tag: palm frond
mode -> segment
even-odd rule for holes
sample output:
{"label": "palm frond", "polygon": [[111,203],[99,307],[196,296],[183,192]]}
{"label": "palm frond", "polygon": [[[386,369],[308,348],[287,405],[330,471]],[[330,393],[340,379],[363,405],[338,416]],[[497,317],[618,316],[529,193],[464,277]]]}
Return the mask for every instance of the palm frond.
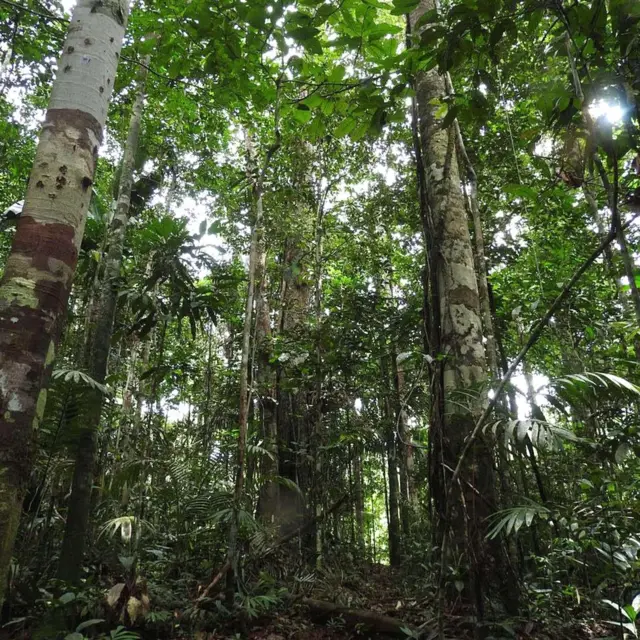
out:
{"label": "palm frond", "polygon": [[546,518],[550,515],[550,510],[543,506],[533,502],[529,502],[528,504],[509,508],[497,512],[490,517],[490,527],[486,537],[493,540],[503,532],[506,536],[512,533],[517,533],[523,525],[530,527],[535,517]]}

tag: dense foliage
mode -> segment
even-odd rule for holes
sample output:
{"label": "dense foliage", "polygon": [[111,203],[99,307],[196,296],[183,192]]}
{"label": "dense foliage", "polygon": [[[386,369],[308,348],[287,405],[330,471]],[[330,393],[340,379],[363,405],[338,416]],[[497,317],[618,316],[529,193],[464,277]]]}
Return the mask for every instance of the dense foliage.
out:
{"label": "dense foliage", "polygon": [[[33,213],[36,151],[50,133],[56,83],[73,69],[55,62],[77,20],[124,20],[128,3],[118,0],[81,0],[77,16],[60,0],[0,0],[0,252],[7,265],[0,296],[0,501],[18,497],[21,513],[15,538],[10,506],[0,508],[0,554],[9,560],[0,636],[39,639],[237,637],[304,606],[336,633],[394,633],[411,637],[637,637],[640,608],[640,276],[637,265],[640,232],[640,5],[634,0],[442,0],[257,0],[138,0],[131,8],[95,176],[67,188],[91,193],[68,302],[51,333],[52,357],[26,337],[20,344],[29,361],[43,360],[25,440],[33,450],[19,449],[10,371],[18,359],[6,331],[30,331],[15,309],[28,303],[8,285],[59,268],[37,255],[56,250],[37,236],[30,255],[21,236],[32,218],[51,232],[68,172],[65,164],[43,213]],[[371,625],[361,610],[382,608],[367,576],[394,600]],[[70,93],[71,125],[86,121],[85,102]]]}

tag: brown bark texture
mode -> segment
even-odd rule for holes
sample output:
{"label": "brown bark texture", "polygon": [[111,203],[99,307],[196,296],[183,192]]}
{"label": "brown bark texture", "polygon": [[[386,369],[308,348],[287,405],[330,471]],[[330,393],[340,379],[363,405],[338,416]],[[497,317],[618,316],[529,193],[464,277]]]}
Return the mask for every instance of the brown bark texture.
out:
{"label": "brown bark texture", "polygon": [[79,0],[72,17],[41,133],[21,215],[0,287],[0,602],[4,597],[5,581],[19,522],[22,498],[33,464],[35,434],[46,404],[46,388],[60,335],[87,216],[98,152],[101,143],[129,9],[129,0],[112,0],[97,7],[92,0]]}

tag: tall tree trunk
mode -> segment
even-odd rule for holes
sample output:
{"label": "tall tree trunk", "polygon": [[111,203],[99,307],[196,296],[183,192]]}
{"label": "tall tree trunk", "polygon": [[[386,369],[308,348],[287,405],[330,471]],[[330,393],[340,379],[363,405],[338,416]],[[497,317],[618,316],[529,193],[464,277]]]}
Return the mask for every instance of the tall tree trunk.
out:
{"label": "tall tree trunk", "polygon": [[252,182],[252,206],[254,219],[252,225],[247,294],[242,338],[239,393],[239,427],[237,447],[234,498],[234,511],[229,534],[228,559],[230,569],[227,575],[227,587],[226,598],[228,607],[233,604],[239,561],[238,543],[239,527],[239,511],[242,505],[244,493],[250,396],[249,389],[249,377],[254,300],[256,288],[256,275],[264,263],[263,234],[263,202],[261,177],[256,177],[255,158],[252,142],[249,134],[245,132],[248,163],[248,173]]}
{"label": "tall tree trunk", "polygon": [[398,476],[398,460],[395,421],[395,417],[391,407],[389,393],[390,373],[386,361],[386,357],[382,357],[380,365],[381,380],[382,384],[381,389],[382,396],[381,400],[383,420],[385,434],[388,488],[388,527],[389,549],[389,559],[391,566],[398,566],[401,562],[401,544],[402,538],[400,512],[400,488]]}
{"label": "tall tree trunk", "polygon": [[[487,367],[482,331],[482,319],[474,261],[456,152],[456,131],[453,125],[444,128],[437,110],[448,94],[445,78],[435,69],[417,74],[415,79],[418,110],[418,120],[431,220],[432,252],[430,259],[437,299],[433,312],[439,324],[440,353],[445,356],[436,375],[441,389],[432,402],[437,409],[432,426],[432,492],[443,536],[451,529],[455,548],[466,549],[470,562],[471,587],[467,595],[476,603],[478,617],[483,618],[484,593],[491,562],[486,543],[487,519],[495,507],[495,495],[492,446],[484,437],[477,438],[465,463],[460,482],[449,490],[452,469],[456,467],[466,439],[472,432],[486,402],[480,390],[487,378]],[[417,21],[428,11],[437,9],[435,0],[422,0],[410,17],[411,30],[416,33]],[[465,396],[473,398],[466,407],[460,399]],[[449,494],[452,503],[446,503]]]}
{"label": "tall tree trunk", "polygon": [[354,445],[353,468],[354,499],[355,513],[355,522],[356,546],[360,553],[361,559],[364,551],[364,502],[363,469],[362,460],[363,448],[362,443],[358,441]]}
{"label": "tall tree trunk", "polygon": [[409,425],[407,413],[404,408],[403,401],[406,386],[405,377],[405,373],[402,364],[396,362],[396,378],[397,392],[400,403],[400,420],[399,429],[402,440],[403,448],[404,464],[406,468],[407,484],[407,495],[408,503],[412,511],[415,512],[419,506],[418,499],[414,467],[414,448],[411,431]]}
{"label": "tall tree trunk", "polygon": [[264,457],[262,468],[262,476],[266,479],[260,493],[258,508],[258,515],[264,522],[273,524],[276,520],[279,500],[279,484],[274,480],[274,476],[278,475],[278,440],[276,402],[275,373],[271,364],[272,352],[272,335],[269,303],[266,274],[263,269],[263,275],[256,279],[260,281],[260,288],[256,305],[256,379],[260,402],[260,414],[266,448],[270,455]]}
{"label": "tall tree trunk", "polygon": [[399,490],[396,441],[393,433],[389,430],[387,434],[386,444],[387,448],[387,467],[388,471],[389,511],[388,533],[389,541],[389,561],[391,566],[399,566],[401,562],[401,522],[399,516]]}
{"label": "tall tree trunk", "polygon": [[[478,201],[478,191],[477,176],[473,165],[468,155],[460,127],[459,122],[455,119],[454,124],[458,154],[461,163],[466,172],[466,183],[464,187],[465,198],[474,229],[473,240],[473,250],[475,263],[483,332],[486,343],[486,354],[490,374],[495,379],[499,379],[499,372],[498,355],[494,329],[494,325],[489,296],[487,264],[482,221]],[[447,74],[448,92],[453,93],[450,80]]]}
{"label": "tall tree trunk", "polygon": [[[92,378],[103,385],[106,377],[115,317],[120,275],[130,210],[130,200],[134,174],[135,157],[138,149],[144,102],[149,58],[140,68],[137,81],[136,96],[132,112],[127,140],[123,156],[116,211],[109,229],[109,239],[104,268],[96,309],[96,324],[93,328],[90,353],[89,372]],[[79,582],[89,522],[92,491],[97,448],[97,438],[104,397],[100,391],[93,390],[90,412],[78,438],[72,487],[60,559],[58,578],[73,583]]]}
{"label": "tall tree trunk", "polygon": [[410,438],[406,413],[402,404],[402,393],[400,373],[395,348],[391,355],[394,405],[394,434],[397,438],[396,452],[399,470],[400,513],[403,536],[408,536],[411,528],[411,502],[409,492],[409,476],[412,459],[410,455],[411,446],[409,442]]}
{"label": "tall tree trunk", "polygon": [[[304,516],[304,505],[300,494],[307,496],[314,473],[309,463],[309,457],[303,452],[309,444],[310,428],[313,424],[313,417],[306,409],[308,388],[295,380],[295,365],[285,361],[279,366],[277,388],[277,409],[280,473],[282,477],[297,483],[300,491],[281,485],[279,495],[279,516],[284,533],[297,527]],[[311,193],[310,156],[309,150],[303,147],[294,150],[298,167],[294,188],[296,193],[296,229],[291,229],[286,239],[284,248],[280,319],[278,332],[282,345],[293,345],[307,334],[312,290],[309,284],[309,266],[304,245],[312,239],[315,207]]]}
{"label": "tall tree trunk", "polygon": [[323,506],[322,501],[324,488],[323,483],[323,470],[321,453],[324,440],[323,425],[323,374],[322,339],[321,329],[322,317],[323,254],[324,218],[324,211],[322,206],[319,202],[317,206],[315,226],[315,258],[314,262],[315,280],[314,302],[315,314],[316,369],[315,374],[313,440],[314,470],[313,489],[314,493],[315,515],[318,522],[315,529],[316,555],[316,564],[318,569],[321,565],[323,548],[322,543],[322,525],[320,521]]}
{"label": "tall tree trunk", "polygon": [[36,154],[23,208],[0,287],[0,602],[4,597],[5,583],[20,516],[22,498],[33,464],[35,451],[33,433],[42,417],[46,401],[46,388],[60,335],[87,215],[99,147],[101,143],[129,9],[129,0],[118,0],[99,6],[92,0],[78,0],[65,42]]}

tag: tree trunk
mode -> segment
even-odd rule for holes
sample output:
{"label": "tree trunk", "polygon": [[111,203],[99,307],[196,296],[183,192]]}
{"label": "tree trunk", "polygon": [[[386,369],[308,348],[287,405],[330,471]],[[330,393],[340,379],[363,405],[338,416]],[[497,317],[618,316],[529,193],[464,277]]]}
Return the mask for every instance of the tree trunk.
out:
{"label": "tree trunk", "polygon": [[[305,449],[309,445],[310,431],[313,421],[306,408],[308,388],[296,380],[295,364],[286,361],[279,365],[277,387],[277,412],[280,472],[281,476],[298,484],[300,492],[285,486],[279,488],[279,519],[284,533],[298,526],[304,517],[304,504],[300,494],[307,495],[315,472],[311,467]],[[312,236],[315,210],[311,189],[310,161],[308,149],[295,149],[297,163],[300,168],[294,188],[297,195],[296,210],[297,217],[295,229],[291,229],[285,241],[279,329],[279,336],[282,346],[292,346],[305,337],[308,329],[311,294],[308,262],[306,255],[305,246]]]}
{"label": "tree trunk", "polygon": [[247,294],[242,338],[239,393],[239,428],[237,448],[234,496],[234,511],[229,534],[228,561],[231,567],[227,575],[227,606],[232,606],[234,597],[239,560],[238,544],[239,524],[239,513],[243,500],[247,449],[248,417],[250,400],[249,385],[249,376],[254,300],[256,288],[256,275],[263,266],[264,262],[263,235],[263,211],[262,182],[260,177],[255,178],[255,159],[252,141],[249,134],[245,131],[248,163],[248,173],[252,181],[253,219],[251,239]]}
{"label": "tree trunk", "polygon": [[362,442],[358,441],[354,443],[353,472],[354,496],[353,496],[355,511],[355,522],[356,546],[360,553],[361,557],[363,556],[364,546],[364,537],[365,533],[364,526],[364,501],[363,472],[362,461],[363,447]]}
{"label": "tree trunk", "polygon": [[[105,260],[105,265],[96,308],[96,324],[93,328],[88,369],[92,378],[103,385],[106,377],[115,317],[120,275],[130,209],[130,200],[144,104],[148,62],[148,57],[144,65],[140,67],[134,104],[123,159],[116,210],[109,231],[109,240]],[[58,578],[74,584],[79,581],[90,516],[91,499],[97,448],[97,438],[104,397],[101,392],[93,389],[90,412],[78,438],[72,487],[60,559]]]}
{"label": "tree trunk", "polygon": [[[444,356],[436,374],[441,389],[431,403],[437,408],[431,430],[432,455],[431,466],[432,493],[442,535],[452,530],[454,548],[465,549],[470,561],[470,589],[467,595],[476,605],[478,617],[483,618],[484,591],[491,569],[486,540],[487,519],[495,506],[492,447],[485,437],[478,438],[465,462],[460,480],[449,493],[449,483],[467,438],[472,432],[486,402],[481,386],[486,382],[487,365],[482,332],[482,319],[474,261],[456,152],[456,132],[453,124],[444,129],[438,111],[448,93],[445,78],[435,69],[417,74],[415,79],[418,110],[418,120],[431,220],[431,265],[437,305],[433,305],[433,312],[439,325],[439,353]],[[411,28],[415,33],[417,22],[425,12],[436,9],[435,0],[422,0],[410,17]],[[451,495],[451,503],[447,505],[447,494]]]}
{"label": "tree trunk", "polygon": [[[314,471],[313,488],[314,492],[315,514],[317,518],[322,513],[323,481],[323,469],[321,453],[324,440],[323,425],[323,363],[321,325],[322,321],[323,252],[323,231],[324,214],[323,207],[318,203],[316,212],[315,231],[315,286],[314,297],[315,317],[316,367],[315,376],[313,441]],[[317,568],[321,567],[323,549],[322,540],[322,526],[319,522],[315,529],[316,559]]]}
{"label": "tree trunk", "polygon": [[256,378],[260,402],[260,414],[265,444],[271,457],[265,456],[262,467],[262,476],[266,479],[260,493],[258,508],[258,515],[263,522],[272,524],[276,521],[279,499],[279,484],[274,480],[274,476],[278,475],[278,442],[276,404],[275,373],[271,365],[272,349],[272,336],[269,298],[268,300],[266,274],[263,269],[262,277],[257,278],[260,282],[260,289],[256,305],[256,365],[257,369]]}
{"label": "tree trunk", "polygon": [[390,431],[387,434],[387,462],[389,493],[389,517],[388,526],[389,548],[389,561],[391,566],[398,566],[401,562],[401,524],[399,516],[399,488],[395,434]]}
{"label": "tree trunk", "polygon": [[356,442],[355,447],[353,466],[354,488],[355,515],[356,535],[356,543],[361,552],[364,548],[364,536],[365,532],[364,519],[364,496],[362,458],[362,443]]}
{"label": "tree trunk", "polygon": [[33,433],[42,417],[46,401],[46,388],[60,335],[87,215],[99,147],[101,143],[129,9],[129,0],[118,0],[99,6],[92,0],[78,0],[68,32],[38,146],[23,208],[0,287],[0,602],[4,596],[6,578],[20,516],[22,497],[32,468],[35,451]]}
{"label": "tree trunk", "polygon": [[398,460],[394,414],[391,409],[389,397],[389,372],[384,358],[381,359],[380,367],[382,386],[381,390],[383,395],[381,399],[383,421],[385,433],[388,487],[388,527],[389,549],[389,560],[391,566],[398,566],[401,561],[401,521],[399,516],[400,502],[400,489],[398,477]]}
{"label": "tree trunk", "polygon": [[413,462],[410,442],[411,438],[407,424],[407,417],[402,402],[402,392],[405,379],[401,374],[395,349],[391,356],[395,412],[394,419],[394,436],[397,431],[397,445],[396,449],[399,469],[400,487],[400,513],[403,536],[409,536],[412,518],[411,513],[412,505],[409,488],[411,482],[410,477]]}
{"label": "tree trunk", "polygon": [[457,142],[458,152],[461,163],[466,170],[466,178],[467,182],[464,186],[465,196],[474,231],[473,240],[473,246],[483,332],[486,343],[486,352],[489,371],[493,379],[499,379],[499,371],[498,356],[488,286],[487,267],[482,220],[478,203],[477,175],[466,150],[459,123],[455,120],[454,125]]}

